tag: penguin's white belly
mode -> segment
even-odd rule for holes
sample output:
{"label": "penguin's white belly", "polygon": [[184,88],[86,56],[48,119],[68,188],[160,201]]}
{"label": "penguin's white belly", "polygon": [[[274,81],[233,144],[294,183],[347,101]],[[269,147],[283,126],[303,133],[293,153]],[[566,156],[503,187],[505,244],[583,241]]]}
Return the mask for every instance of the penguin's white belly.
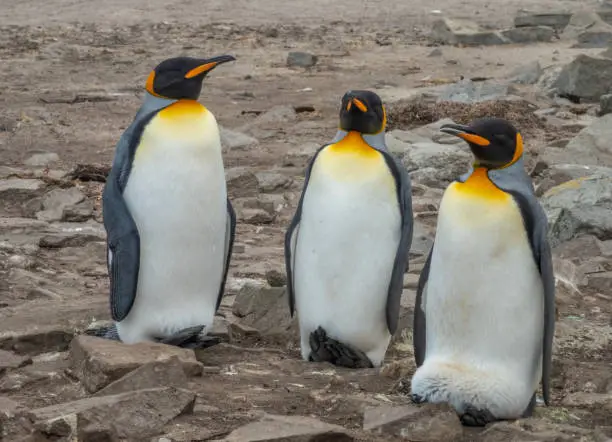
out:
{"label": "penguin's white belly", "polygon": [[519,209],[511,196],[495,200],[463,194],[456,189],[462,185],[452,184],[442,200],[424,304],[427,324],[426,337],[427,345],[425,362],[413,376],[413,392],[421,394],[434,384],[438,390],[438,399],[447,399],[460,411],[465,403],[486,407],[498,417],[515,417],[524,411],[539,381],[544,317],[544,299],[542,282],[528,240]]}
{"label": "penguin's white belly", "polygon": [[[306,359],[311,351],[308,342],[309,334],[321,325],[330,337],[357,348],[364,352],[376,367],[382,362],[390,339],[385,315],[389,283],[400,238],[401,220],[395,182],[381,154],[374,152],[377,157],[368,158],[334,157],[341,154],[323,151],[314,165],[304,199],[295,253],[294,279],[296,303],[302,339],[302,355]],[[352,170],[346,173],[335,167],[336,160]]]}
{"label": "penguin's white belly", "polygon": [[124,194],[125,200],[139,230],[141,259],[136,299],[127,317],[116,325],[121,339],[127,343],[169,336],[184,328],[204,324],[207,332],[211,328],[223,273],[227,215],[226,208],[226,184],[217,127],[213,115],[209,114],[179,136],[167,127],[170,123],[153,120],[143,135]]}

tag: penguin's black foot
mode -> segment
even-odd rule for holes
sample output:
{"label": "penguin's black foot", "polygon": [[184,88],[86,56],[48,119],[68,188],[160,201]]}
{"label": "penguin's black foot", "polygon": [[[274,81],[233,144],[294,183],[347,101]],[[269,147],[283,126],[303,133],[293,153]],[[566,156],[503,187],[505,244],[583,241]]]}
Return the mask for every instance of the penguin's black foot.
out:
{"label": "penguin's black foot", "polygon": [[460,421],[464,426],[475,427],[483,427],[492,422],[496,421],[496,419],[490,411],[485,409],[479,409],[472,406],[468,406],[465,411],[460,417]]}
{"label": "penguin's black foot", "polygon": [[210,347],[220,343],[220,339],[216,337],[204,336],[200,336],[201,332],[204,330],[205,326],[195,326],[180,330],[180,331],[166,338],[158,340],[158,342],[169,345],[177,346],[182,348],[201,349]]}
{"label": "penguin's black foot", "polygon": [[311,349],[311,353],[308,359],[317,362],[328,362],[338,366],[349,368],[373,368],[373,365],[369,358],[361,351],[340,342],[327,336],[326,332],[322,327],[318,327],[315,331],[310,334],[309,341]]}
{"label": "penguin's black foot", "polygon": [[120,339],[114,323],[112,325],[104,327],[93,329],[84,330],[84,334],[89,336],[93,336],[97,337],[111,340],[120,341]]}
{"label": "penguin's black foot", "polygon": [[414,393],[410,395],[411,401],[415,404],[421,404],[427,402],[426,398],[423,397],[417,394],[414,394]]}

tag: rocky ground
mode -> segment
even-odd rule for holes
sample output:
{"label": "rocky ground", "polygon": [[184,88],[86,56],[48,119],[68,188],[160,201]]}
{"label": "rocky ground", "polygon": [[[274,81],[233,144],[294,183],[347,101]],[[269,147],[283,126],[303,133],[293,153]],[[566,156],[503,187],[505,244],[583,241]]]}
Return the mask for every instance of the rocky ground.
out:
{"label": "rocky ground", "polygon": [[[23,1],[4,6],[0,26],[0,103],[0,150],[0,436],[9,441],[27,440],[266,441],[612,441],[612,124],[612,7],[600,1],[510,0],[498,5],[481,0],[422,2],[381,1],[347,2],[261,0],[256,2],[112,1],[94,5],[84,1],[55,0],[46,2]],[[436,130],[443,121],[465,122],[484,114],[511,118],[524,135],[528,170],[549,217],[558,288],[552,406],[539,405],[532,419],[493,424],[481,431],[462,428],[455,414],[443,406],[414,406],[406,395],[414,367],[410,328],[416,282],[435,231],[438,204],[445,186],[466,168],[470,159],[466,146]],[[221,125],[228,184],[239,222],[227,293],[212,333],[222,338],[221,345],[197,352],[155,344],[124,345],[81,334],[109,320],[104,234],[101,222],[100,194],[117,140],[139,107],[143,83],[150,69],[162,59],[179,54],[207,56],[231,52],[239,61],[219,67],[207,80],[201,100],[216,114]],[[415,234],[405,286],[401,324],[382,369],[353,371],[300,361],[295,324],[288,316],[281,242],[301,189],[304,165],[314,150],[334,136],[340,96],[351,87],[377,90],[389,108],[388,145],[410,170],[414,185]]]}

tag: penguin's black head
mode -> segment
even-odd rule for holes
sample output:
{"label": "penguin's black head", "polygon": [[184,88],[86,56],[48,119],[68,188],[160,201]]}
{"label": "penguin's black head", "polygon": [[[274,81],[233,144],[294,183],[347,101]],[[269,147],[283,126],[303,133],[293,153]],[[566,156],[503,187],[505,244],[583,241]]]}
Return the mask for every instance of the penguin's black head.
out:
{"label": "penguin's black head", "polygon": [[203,80],[210,71],[220,64],[235,60],[234,56],[228,55],[224,55],[206,59],[202,59],[187,57],[179,57],[167,59],[159,64],[150,74],[146,83],[146,90],[152,95],[159,97],[173,99],[190,99],[197,100],[200,94]]}
{"label": "penguin's black head", "polygon": [[374,92],[362,90],[353,90],[347,92],[343,97],[340,112],[340,129],[347,131],[354,131],[365,134],[374,134],[379,133],[385,129],[386,123],[386,114],[380,97]]}
{"label": "penguin's black head", "polygon": [[446,124],[441,126],[440,131],[457,136],[465,140],[468,144],[473,154],[476,158],[476,165],[490,169],[501,168],[514,163],[523,155],[523,144],[521,135],[511,123],[506,120],[498,118],[481,118],[473,121],[468,125]]}

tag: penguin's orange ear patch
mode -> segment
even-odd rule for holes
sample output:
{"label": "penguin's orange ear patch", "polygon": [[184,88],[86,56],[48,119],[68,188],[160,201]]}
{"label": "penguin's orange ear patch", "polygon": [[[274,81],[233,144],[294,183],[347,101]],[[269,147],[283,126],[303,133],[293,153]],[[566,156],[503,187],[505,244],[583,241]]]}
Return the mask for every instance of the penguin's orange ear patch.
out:
{"label": "penguin's orange ear patch", "polygon": [[459,133],[456,135],[467,141],[467,142],[475,144],[479,146],[486,146],[490,145],[490,141],[485,138],[478,135],[466,133]]}
{"label": "penguin's orange ear patch", "polygon": [[159,97],[159,96],[154,90],[155,71],[153,69],[149,75],[146,81],[145,87],[147,92],[152,95]]}

